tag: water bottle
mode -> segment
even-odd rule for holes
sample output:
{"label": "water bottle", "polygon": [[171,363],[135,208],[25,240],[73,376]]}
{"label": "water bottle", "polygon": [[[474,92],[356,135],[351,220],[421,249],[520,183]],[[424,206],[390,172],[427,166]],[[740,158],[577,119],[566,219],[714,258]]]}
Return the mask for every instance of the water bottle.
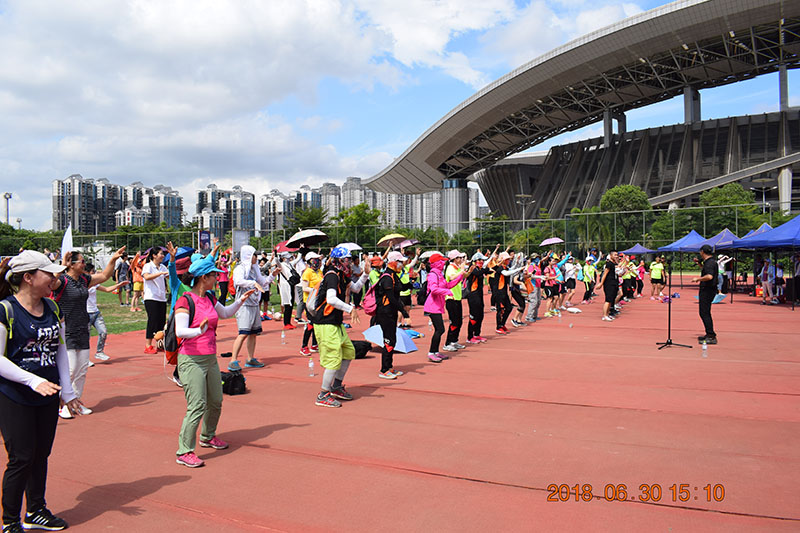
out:
{"label": "water bottle", "polygon": [[286,335],[285,330],[282,330],[281,333],[281,344],[286,344]]}
{"label": "water bottle", "polygon": [[308,362],[309,373],[309,377],[313,377],[315,376],[314,369],[314,362],[313,357],[309,357]]}
{"label": "water bottle", "polygon": [[702,349],[702,356],[703,358],[707,358],[708,356],[708,347],[707,343],[703,342],[701,343]]}

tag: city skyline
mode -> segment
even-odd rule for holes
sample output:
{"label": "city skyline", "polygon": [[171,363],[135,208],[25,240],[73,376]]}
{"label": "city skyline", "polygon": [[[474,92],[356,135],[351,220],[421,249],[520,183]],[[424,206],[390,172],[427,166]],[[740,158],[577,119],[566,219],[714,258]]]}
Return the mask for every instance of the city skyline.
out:
{"label": "city skyline", "polygon": [[53,230],[65,230],[71,223],[74,230],[88,234],[107,233],[122,225],[141,226],[148,222],[158,224],[164,222],[173,227],[180,223],[197,222],[201,229],[206,229],[219,236],[224,235],[235,229],[249,230],[253,235],[285,228],[295,208],[325,208],[327,222],[331,221],[343,210],[362,204],[381,210],[383,214],[381,224],[392,227],[442,226],[452,233],[460,229],[474,229],[473,219],[486,214],[487,207],[479,205],[479,192],[476,187],[470,188],[468,196],[468,218],[450,228],[442,218],[442,191],[405,195],[387,194],[373,191],[363,184],[360,177],[348,177],[341,186],[328,181],[316,189],[303,184],[297,189],[282,191],[274,189],[265,194],[257,195],[238,186],[225,190],[212,183],[196,191],[195,214],[184,211],[185,200],[175,189],[159,184],[149,188],[139,181],[127,185],[115,184],[104,178],[85,178],[77,173],[60,180],[52,180]]}

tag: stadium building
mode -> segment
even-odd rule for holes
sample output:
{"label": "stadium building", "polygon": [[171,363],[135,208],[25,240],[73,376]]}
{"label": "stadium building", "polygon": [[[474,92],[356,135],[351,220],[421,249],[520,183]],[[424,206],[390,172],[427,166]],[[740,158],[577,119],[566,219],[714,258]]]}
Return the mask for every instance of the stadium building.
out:
{"label": "stadium building", "polygon": [[[390,193],[419,193],[441,189],[444,226],[469,219],[467,180],[477,181],[492,211],[520,219],[519,194],[531,194],[533,202],[526,202],[525,217],[530,217],[542,207],[558,218],[574,208],[597,206],[603,193],[614,185],[629,184],[643,188],[653,205],[695,205],[701,192],[731,182],[760,186],[768,201],[779,203],[782,210],[800,211],[800,130],[800,109],[790,107],[787,70],[800,67],[800,2],[784,0],[691,0],[675,2],[627,19],[563,45],[517,69],[478,92],[439,120],[388,167],[365,182],[373,190]],[[777,112],[701,121],[702,90],[778,72]],[[684,123],[627,132],[625,112],[681,96],[684,102]],[[556,136],[602,121],[603,136],[551,148],[547,153],[515,155]]]}

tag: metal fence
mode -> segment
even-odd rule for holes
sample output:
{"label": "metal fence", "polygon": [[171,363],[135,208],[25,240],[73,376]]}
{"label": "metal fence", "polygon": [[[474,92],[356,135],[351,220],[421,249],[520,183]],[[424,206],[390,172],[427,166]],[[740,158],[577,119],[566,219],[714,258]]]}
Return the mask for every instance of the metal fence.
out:
{"label": "metal fence", "polygon": [[[520,220],[493,220],[477,219],[455,227],[448,225],[449,232],[442,226],[430,226],[419,224],[389,227],[383,225],[361,226],[325,226],[319,228],[331,237],[322,248],[342,242],[355,242],[367,250],[375,250],[380,238],[390,233],[398,233],[419,241],[420,248],[444,250],[458,248],[468,251],[491,249],[499,243],[502,248],[509,247],[527,252],[539,251],[539,244],[546,238],[557,237],[565,241],[556,248],[578,251],[597,246],[600,250],[623,249],[638,243],[650,248],[666,245],[694,230],[707,238],[726,228],[739,236],[767,221],[773,227],[792,217],[764,204],[737,205],[621,212],[601,212],[597,209],[587,212],[575,213],[559,219],[539,218]],[[176,244],[196,247],[197,233],[190,231],[179,230],[153,233],[140,233],[93,235],[74,235],[73,244],[90,256],[104,256],[125,245],[130,254],[171,241]],[[290,237],[289,230],[283,229],[258,233],[250,242],[259,250],[268,250]],[[60,245],[60,236],[54,233],[32,237],[35,248],[56,250]],[[221,240],[226,247],[230,245],[230,235]]]}

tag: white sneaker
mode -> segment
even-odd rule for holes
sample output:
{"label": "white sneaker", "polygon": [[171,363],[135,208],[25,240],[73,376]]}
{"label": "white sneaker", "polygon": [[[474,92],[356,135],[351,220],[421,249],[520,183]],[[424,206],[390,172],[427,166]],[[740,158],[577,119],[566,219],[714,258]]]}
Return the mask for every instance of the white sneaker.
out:
{"label": "white sneaker", "polygon": [[64,419],[70,419],[74,418],[67,405],[65,405],[67,404],[63,405],[59,411],[59,417],[63,418]]}
{"label": "white sneaker", "polygon": [[466,347],[466,346],[459,343],[453,343],[453,346],[458,349],[465,349]]}
{"label": "white sneaker", "polygon": [[94,365],[94,364],[91,360],[89,361],[88,362],[88,367],[93,367]]}
{"label": "white sneaker", "polygon": [[81,415],[88,415],[93,413],[93,411],[89,408],[83,405],[80,406],[80,411]]}
{"label": "white sneaker", "polygon": [[96,360],[105,361],[109,360],[111,358],[109,356],[102,352],[98,352],[95,354],[95,358]]}
{"label": "white sneaker", "polygon": [[603,316],[601,319],[601,320],[606,321],[613,321],[613,318],[612,318],[608,316]]}
{"label": "white sneaker", "polygon": [[447,345],[443,346],[441,350],[443,351],[450,352],[455,352],[459,349],[457,348],[451,344],[452,345]]}

